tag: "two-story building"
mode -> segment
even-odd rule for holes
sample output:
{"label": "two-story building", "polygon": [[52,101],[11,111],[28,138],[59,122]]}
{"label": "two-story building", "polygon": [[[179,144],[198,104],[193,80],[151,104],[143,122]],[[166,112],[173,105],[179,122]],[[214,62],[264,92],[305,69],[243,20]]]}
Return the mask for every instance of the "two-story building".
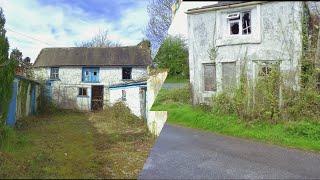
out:
{"label": "two-story building", "polygon": [[234,86],[240,82],[240,73],[242,64],[246,63],[247,68],[245,73],[247,77],[253,80],[258,76],[270,73],[271,67],[278,66],[280,71],[291,74],[291,79],[286,80],[293,87],[299,88],[299,77],[301,69],[302,43],[303,34],[302,33],[304,12],[304,4],[300,1],[220,1],[216,4],[190,9],[186,12],[188,17],[189,56],[190,82],[192,86],[193,104],[210,102],[212,96],[217,93]]}
{"label": "two-story building", "polygon": [[146,95],[147,66],[151,65],[150,47],[145,43],[141,43],[136,46],[116,47],[89,47],[47,48],[42,49],[37,58],[33,66],[36,79],[45,81],[47,89],[46,93],[50,100],[61,108],[85,110],[100,110],[107,105],[111,105],[118,101],[123,101],[131,110],[135,115],[145,117]]}

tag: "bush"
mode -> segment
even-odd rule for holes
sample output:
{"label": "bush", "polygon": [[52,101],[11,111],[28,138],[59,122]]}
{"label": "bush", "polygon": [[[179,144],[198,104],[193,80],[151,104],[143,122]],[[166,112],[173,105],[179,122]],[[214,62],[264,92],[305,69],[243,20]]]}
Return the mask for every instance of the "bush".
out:
{"label": "bush", "polygon": [[[320,92],[316,90],[314,81],[309,81],[309,85],[303,87],[299,90],[295,90],[292,86],[285,84],[284,81],[288,76],[284,73],[280,74],[280,70],[272,70],[270,74],[266,76],[258,77],[252,85],[251,81],[246,79],[243,73],[240,81],[240,85],[232,90],[222,92],[213,97],[213,111],[225,114],[231,114],[235,113],[242,119],[248,121],[256,121],[261,120],[268,121],[272,123],[276,123],[283,120],[297,120],[306,119],[317,121],[319,121],[320,113]],[[275,67],[271,69],[277,69]]]}
{"label": "bush", "polygon": [[289,134],[294,135],[300,137],[304,137],[315,140],[320,140],[320,125],[319,123],[304,121],[300,121],[302,122],[297,122],[289,124],[286,130]]}

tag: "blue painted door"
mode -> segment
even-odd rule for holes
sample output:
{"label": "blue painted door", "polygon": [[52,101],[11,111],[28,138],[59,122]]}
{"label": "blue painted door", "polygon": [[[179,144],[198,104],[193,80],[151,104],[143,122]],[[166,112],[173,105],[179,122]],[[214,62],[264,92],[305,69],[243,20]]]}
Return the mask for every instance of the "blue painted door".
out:
{"label": "blue painted door", "polygon": [[31,104],[31,114],[35,114],[36,110],[35,107],[36,109],[36,88],[34,87],[37,87],[33,84],[31,87],[31,102],[30,100]]}
{"label": "blue painted door", "polygon": [[48,101],[51,101],[52,94],[52,90],[51,83],[53,83],[49,80],[46,81],[45,95]]}
{"label": "blue painted door", "polygon": [[12,92],[12,96],[10,101],[8,114],[7,119],[7,125],[11,126],[15,126],[14,125],[16,121],[16,110],[17,100],[17,96],[18,82],[13,82],[13,84],[12,88],[13,88]]}

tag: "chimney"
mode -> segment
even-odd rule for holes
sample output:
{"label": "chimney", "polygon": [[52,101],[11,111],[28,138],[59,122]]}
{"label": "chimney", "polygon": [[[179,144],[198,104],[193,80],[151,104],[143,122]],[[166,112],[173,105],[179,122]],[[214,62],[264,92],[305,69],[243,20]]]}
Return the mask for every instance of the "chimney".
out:
{"label": "chimney", "polygon": [[150,49],[151,45],[151,44],[149,40],[143,40],[137,45],[139,48],[146,49]]}

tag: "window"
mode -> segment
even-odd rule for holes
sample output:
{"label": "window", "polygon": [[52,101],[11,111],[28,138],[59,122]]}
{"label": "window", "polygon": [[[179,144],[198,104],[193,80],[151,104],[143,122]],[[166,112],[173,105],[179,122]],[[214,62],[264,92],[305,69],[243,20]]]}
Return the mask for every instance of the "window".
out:
{"label": "window", "polygon": [[259,71],[259,76],[266,76],[270,75],[272,68],[266,65],[264,66],[262,66]]}
{"label": "window", "polygon": [[82,81],[85,82],[95,83],[99,82],[99,68],[93,67],[83,67],[82,72]]}
{"label": "window", "polygon": [[235,86],[236,82],[236,63],[234,62],[223,62],[222,65],[222,89],[225,90],[229,90],[233,88]]}
{"label": "window", "polygon": [[207,91],[216,91],[216,68],[215,64],[211,63],[207,63],[209,64],[205,64],[203,65],[204,73],[204,90]]}
{"label": "window", "polygon": [[123,67],[122,70],[122,79],[126,80],[131,79],[131,75],[132,69],[131,67]]}
{"label": "window", "polygon": [[258,76],[260,77],[264,77],[269,76],[274,69],[277,69],[275,70],[279,71],[279,67],[280,67],[278,62],[259,62],[258,69],[259,67],[258,72]]}
{"label": "window", "polygon": [[82,96],[87,96],[87,88],[79,88],[79,94],[77,95]]}
{"label": "window", "polygon": [[126,91],[124,90],[122,90],[122,101],[126,101]]}
{"label": "window", "polygon": [[251,34],[251,15],[250,11],[244,11],[246,12],[237,13],[233,13],[228,15],[227,18],[229,26],[230,35],[238,35],[242,34],[243,35]]}
{"label": "window", "polygon": [[57,67],[52,67],[51,70],[50,75],[50,79],[59,79],[59,68]]}

